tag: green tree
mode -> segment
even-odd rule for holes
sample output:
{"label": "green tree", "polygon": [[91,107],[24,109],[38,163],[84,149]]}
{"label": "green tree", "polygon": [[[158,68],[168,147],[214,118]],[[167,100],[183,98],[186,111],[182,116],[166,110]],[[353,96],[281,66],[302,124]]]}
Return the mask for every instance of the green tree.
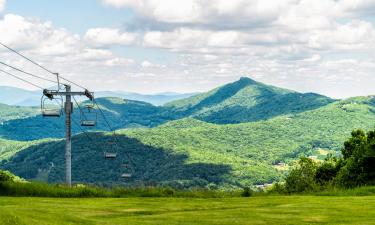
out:
{"label": "green tree", "polygon": [[306,192],[315,190],[319,187],[318,186],[315,181],[315,176],[317,168],[317,167],[316,163],[312,160],[308,158],[304,157],[302,157],[298,162],[297,166],[291,170],[286,179],[285,187],[287,192],[290,193]]}

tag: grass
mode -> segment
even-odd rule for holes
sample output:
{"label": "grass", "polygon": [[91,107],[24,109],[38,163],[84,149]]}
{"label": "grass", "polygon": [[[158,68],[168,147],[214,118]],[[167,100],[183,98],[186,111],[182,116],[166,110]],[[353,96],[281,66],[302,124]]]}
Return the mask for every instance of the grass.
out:
{"label": "grass", "polygon": [[64,185],[56,184],[51,184],[35,182],[0,182],[0,196],[25,197],[45,197],[68,198],[91,198],[95,197],[110,198],[146,197],[158,197],[201,198],[213,198],[234,197],[238,197],[242,195],[243,191],[241,190],[225,191],[201,189],[177,190],[167,187],[119,187],[105,188],[93,186],[77,185],[71,188]]}
{"label": "grass", "polygon": [[374,224],[375,210],[375,196],[358,197],[348,196],[341,197],[323,196],[262,196],[264,197],[241,198],[211,198],[207,199],[193,198],[93,198],[76,199],[58,198],[0,197],[0,224],[82,224],[159,224],[163,225],[206,224],[238,224],[242,225],[249,224]]}

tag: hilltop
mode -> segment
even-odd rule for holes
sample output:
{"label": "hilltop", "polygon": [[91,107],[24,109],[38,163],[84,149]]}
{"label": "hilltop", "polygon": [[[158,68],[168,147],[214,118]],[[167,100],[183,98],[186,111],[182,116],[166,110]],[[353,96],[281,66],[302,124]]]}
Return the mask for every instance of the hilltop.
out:
{"label": "hilltop", "polygon": [[206,93],[196,95],[188,98],[167,103],[165,107],[173,113],[183,117],[190,116],[208,122],[222,124],[229,124],[255,121],[267,119],[281,115],[292,114],[314,109],[324,106],[335,101],[328,97],[313,93],[308,93],[304,94],[268,85],[258,82],[243,76],[240,80],[217,88]]}
{"label": "hilltop", "polygon": [[[206,93],[200,94],[181,100],[171,102],[163,106],[155,106],[149,103],[114,97],[98,98],[97,101],[103,109],[105,115],[108,119],[111,126],[115,129],[141,127],[154,127],[169,121],[190,117],[211,123],[224,124],[228,124],[257,121],[267,119],[281,115],[293,114],[318,108],[335,101],[327,97],[310,93],[304,94],[263,84],[252,80],[249,78],[241,78],[240,80],[217,88]],[[25,141],[46,138],[60,138],[64,137],[64,118],[55,119],[42,118],[38,111],[38,108],[9,106],[3,106],[8,108],[2,111],[12,115],[23,115],[22,112],[34,112],[28,116],[4,117],[4,124],[0,126],[0,137],[8,139]],[[73,114],[73,133],[82,132],[78,126],[80,119],[80,114],[77,106]],[[97,130],[106,130],[106,124],[97,109],[98,117],[98,125]],[[30,131],[25,135],[24,130]]]}

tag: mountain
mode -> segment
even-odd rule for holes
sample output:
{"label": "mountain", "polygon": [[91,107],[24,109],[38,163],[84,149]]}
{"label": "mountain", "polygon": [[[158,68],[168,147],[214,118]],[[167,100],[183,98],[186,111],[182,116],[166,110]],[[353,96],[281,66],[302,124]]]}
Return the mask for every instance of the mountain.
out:
{"label": "mountain", "polygon": [[129,92],[123,92],[119,91],[115,92],[102,92],[100,91],[95,93],[96,98],[97,97],[116,97],[121,98],[138,101],[141,101],[153,104],[153,105],[160,106],[168,102],[174,101],[180,99],[186,98],[196,94],[197,93],[185,93],[185,94],[169,92],[164,93],[152,94],[148,95]]}
{"label": "mountain", "polygon": [[[99,98],[108,97],[116,97],[130,100],[147,102],[151,104],[159,106],[171,101],[189,97],[197,93],[188,93],[184,94],[178,93],[166,93],[152,94],[148,95],[129,92],[119,91],[99,91],[95,93],[95,97]],[[41,91],[30,91],[18,88],[6,86],[0,86],[0,103],[9,105],[24,106],[39,106],[42,94]],[[78,100],[84,100],[84,98],[77,97]]]}
{"label": "mountain", "polygon": [[[117,98],[101,98],[97,99],[108,121],[103,121],[99,112],[97,129],[85,134],[78,134],[82,131],[79,127],[80,113],[76,107],[73,116],[73,131],[76,135],[73,139],[73,181],[78,182],[108,185],[116,184],[129,185],[171,185],[177,187],[193,187],[228,188],[273,182],[280,179],[294,160],[302,155],[313,155],[322,160],[328,153],[337,154],[352,130],[357,128],[368,129],[372,127],[375,120],[375,98],[371,96],[337,100],[311,93],[304,94],[267,85],[245,78],[205,93],[169,103],[164,106],[155,106],[148,103]],[[43,119],[38,113],[37,108],[2,105],[4,117],[0,130],[0,168],[9,170],[22,177],[53,182],[63,182],[64,173],[64,139],[64,123],[63,119]],[[106,130],[106,122],[115,129],[119,129],[116,137],[120,144],[116,145],[112,133],[98,132]],[[130,179],[124,180],[119,177],[130,167],[121,167],[125,165],[135,164],[131,171],[134,176]],[[118,158],[114,160],[104,160],[104,152],[118,152]]]}
{"label": "mountain", "polygon": [[[252,80],[248,78],[241,78],[240,80],[217,88],[206,93],[196,95],[185,99],[172,102],[162,106],[155,106],[145,102],[130,100],[126,100],[116,97],[97,98],[97,101],[100,105],[112,128],[116,129],[136,127],[154,127],[169,121],[189,117],[212,123],[221,124],[230,124],[263,120],[281,115],[291,115],[321,107],[335,101],[327,97],[310,93],[304,94],[263,84]],[[24,141],[41,139],[42,138],[60,138],[64,137],[64,118],[42,118],[38,113],[33,116],[26,118],[20,118],[4,121],[4,124],[0,126],[0,137],[7,139]],[[79,123],[81,115],[77,107],[73,114],[73,133],[80,132]],[[103,120],[99,110],[97,110],[98,125],[95,130],[106,130],[107,122]],[[20,110],[30,110],[30,108],[19,107]],[[166,93],[164,95],[174,96],[174,94]],[[26,136],[24,130],[29,130]],[[18,114],[16,107],[14,114]]]}
{"label": "mountain", "polygon": [[263,84],[246,77],[242,77],[241,79],[233,83],[228,84],[205,93],[196,95],[188,98],[171,102],[165,105],[172,113],[183,117],[190,116],[208,122],[222,124],[247,122],[267,119],[276,116],[297,113],[318,108],[336,101],[330,98],[313,93],[308,93],[304,94]]}
{"label": "mountain", "polygon": [[37,91],[30,91],[18,88],[6,86],[0,86],[0,103],[7,104],[7,105],[28,106],[36,106],[40,105],[41,95],[40,91],[36,92]]}
{"label": "mountain", "polygon": [[27,107],[11,106],[3,104],[0,103],[0,125],[4,125],[2,124],[6,121],[20,119],[25,118],[29,118],[36,115],[40,110],[40,108],[32,107]]}
{"label": "mountain", "polygon": [[[277,163],[293,164],[294,160],[302,155],[308,156],[313,155],[322,159],[329,153],[338,155],[344,140],[349,137],[352,130],[357,128],[366,129],[373,127],[375,119],[375,97],[359,97],[335,102],[316,109],[305,111],[300,113],[277,116],[273,118],[259,121],[236,124],[213,124],[191,118],[186,118],[165,123],[153,128],[136,128],[117,131],[120,144],[118,146],[113,144],[114,137],[110,134],[102,133],[88,133],[89,137],[82,134],[74,137],[73,142],[73,178],[74,182],[94,183],[106,185],[113,184],[131,185],[136,184],[171,185],[177,187],[213,187],[228,188],[273,182],[279,180],[283,175],[288,166],[281,166]],[[4,161],[0,164],[0,168],[9,170],[22,177],[29,179],[37,179],[52,182],[62,182],[64,177],[64,141],[60,140],[35,142],[14,148],[12,156],[3,157]],[[123,181],[120,177],[124,170],[121,164],[130,164],[134,162],[133,177]],[[105,160],[103,156],[104,152],[118,152],[118,158],[114,160]]]}
{"label": "mountain", "polygon": [[[82,115],[76,105],[73,111],[72,118],[72,130],[74,135],[82,130],[87,130],[79,125],[81,120],[86,116],[95,117],[91,119],[97,120],[97,126],[93,129],[100,131],[108,130],[107,123],[114,129],[137,127],[153,127],[175,118],[168,115],[163,115],[163,109],[148,103],[117,98],[98,98],[96,100],[107,120],[106,122],[98,108],[90,115]],[[0,114],[7,114],[0,126],[0,138],[23,141],[27,141],[36,140],[44,138],[61,138],[65,136],[64,130],[65,122],[65,117],[53,118],[47,118],[41,117],[40,108],[12,106],[2,106],[7,109],[3,111],[0,104]],[[83,108],[86,102],[82,102],[79,107]],[[26,129],[29,132],[25,133]]]}

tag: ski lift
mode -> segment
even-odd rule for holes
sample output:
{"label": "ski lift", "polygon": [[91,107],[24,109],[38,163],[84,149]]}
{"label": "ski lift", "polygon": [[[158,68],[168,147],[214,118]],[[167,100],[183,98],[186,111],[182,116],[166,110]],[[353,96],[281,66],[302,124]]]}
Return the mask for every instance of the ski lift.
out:
{"label": "ski lift", "polygon": [[131,178],[133,176],[133,172],[130,166],[130,164],[126,163],[124,163],[120,166],[125,169],[122,170],[124,170],[122,174],[121,173],[121,178]]}
{"label": "ski lift", "polygon": [[45,91],[44,90],[41,100],[41,108],[42,116],[45,117],[59,117],[62,115],[63,101],[63,100],[62,96],[58,97],[52,95]]}
{"label": "ski lift", "polygon": [[108,159],[113,159],[117,158],[117,153],[109,152],[105,152],[104,155],[105,158]]}
{"label": "ski lift", "polygon": [[123,178],[131,178],[132,176],[132,174],[128,173],[124,173],[120,176]]}
{"label": "ski lift", "polygon": [[81,111],[81,126],[91,127],[96,126],[97,122],[97,113],[94,107],[94,104],[87,104]]}

